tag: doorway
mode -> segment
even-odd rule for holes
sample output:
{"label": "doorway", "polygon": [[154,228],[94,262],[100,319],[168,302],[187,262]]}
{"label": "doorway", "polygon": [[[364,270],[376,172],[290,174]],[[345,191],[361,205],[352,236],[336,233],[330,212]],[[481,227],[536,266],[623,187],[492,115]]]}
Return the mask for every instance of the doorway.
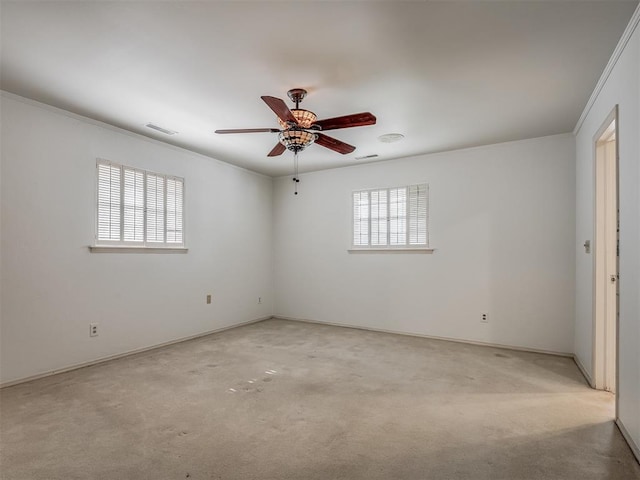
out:
{"label": "doorway", "polygon": [[619,289],[619,218],[618,195],[618,119],[617,105],[604,122],[594,138],[595,148],[595,205],[594,280],[594,346],[593,367],[595,388],[615,393],[617,386],[617,353],[618,331]]}

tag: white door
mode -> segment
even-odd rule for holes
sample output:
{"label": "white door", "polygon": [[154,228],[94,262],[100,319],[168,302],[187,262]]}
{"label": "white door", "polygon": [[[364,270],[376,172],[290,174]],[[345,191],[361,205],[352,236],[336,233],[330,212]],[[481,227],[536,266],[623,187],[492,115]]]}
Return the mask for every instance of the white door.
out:
{"label": "white door", "polygon": [[617,110],[614,110],[596,136],[595,181],[595,198],[596,202],[595,213],[594,304],[594,380],[596,388],[616,392],[618,301],[618,201],[617,186],[618,182],[617,163]]}

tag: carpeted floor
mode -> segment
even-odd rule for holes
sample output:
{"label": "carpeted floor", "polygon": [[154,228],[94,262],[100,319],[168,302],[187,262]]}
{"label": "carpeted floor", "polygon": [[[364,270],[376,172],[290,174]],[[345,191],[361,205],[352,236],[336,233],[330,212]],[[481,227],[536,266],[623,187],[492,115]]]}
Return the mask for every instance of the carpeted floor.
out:
{"label": "carpeted floor", "polygon": [[613,423],[613,396],[589,388],[571,359],[411,337],[278,320],[270,320],[156,350],[1,390],[1,478],[5,480],[138,479],[313,480],[540,479],[613,480],[640,479],[640,467]]}

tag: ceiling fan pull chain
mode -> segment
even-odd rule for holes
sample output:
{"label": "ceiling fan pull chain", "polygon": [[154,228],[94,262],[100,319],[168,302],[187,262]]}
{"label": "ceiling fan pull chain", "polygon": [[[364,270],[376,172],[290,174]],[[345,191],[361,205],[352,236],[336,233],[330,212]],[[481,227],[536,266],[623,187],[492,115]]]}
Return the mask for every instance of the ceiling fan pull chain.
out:
{"label": "ceiling fan pull chain", "polygon": [[295,188],[294,195],[298,195],[298,193],[297,189],[299,181],[300,181],[298,177],[299,176],[298,171],[298,153],[296,150],[294,153],[294,173],[293,180],[295,184]]}

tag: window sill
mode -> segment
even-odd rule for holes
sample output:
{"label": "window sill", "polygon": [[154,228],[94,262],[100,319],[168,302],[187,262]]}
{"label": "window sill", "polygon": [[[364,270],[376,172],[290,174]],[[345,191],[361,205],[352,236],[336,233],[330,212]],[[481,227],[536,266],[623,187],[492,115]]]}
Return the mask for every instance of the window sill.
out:
{"label": "window sill", "polygon": [[89,246],[89,250],[93,253],[151,253],[174,254],[184,254],[188,252],[188,248],[184,247],[146,247],[111,245],[102,245],[98,246]]}
{"label": "window sill", "polygon": [[431,254],[436,250],[433,248],[423,248],[417,247],[415,248],[352,248],[348,249],[348,253],[358,253],[356,254],[365,253],[402,253],[425,254]]}

